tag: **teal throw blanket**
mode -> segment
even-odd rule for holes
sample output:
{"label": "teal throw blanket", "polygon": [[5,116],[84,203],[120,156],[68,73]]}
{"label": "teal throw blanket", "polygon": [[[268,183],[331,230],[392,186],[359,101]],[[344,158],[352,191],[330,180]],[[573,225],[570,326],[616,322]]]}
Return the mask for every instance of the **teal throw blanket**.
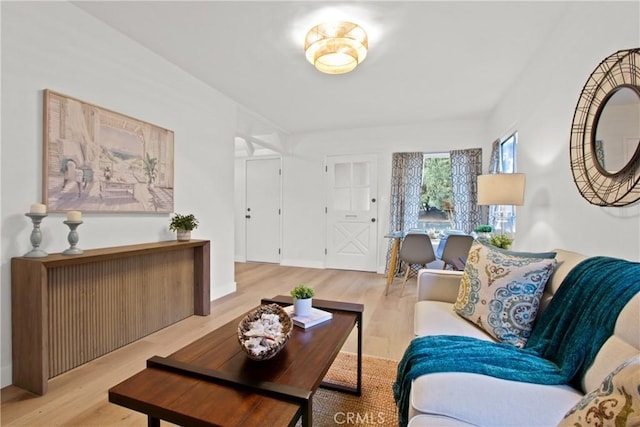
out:
{"label": "teal throw blanket", "polygon": [[579,383],[601,347],[613,332],[618,314],[631,298],[640,291],[640,264],[615,258],[603,257],[594,257],[585,260],[574,267],[565,278],[546,310],[540,315],[524,348],[519,349],[509,344],[490,342],[462,336],[429,336],[416,338],[411,342],[398,366],[397,379],[393,386],[394,397],[398,406],[400,426],[406,426],[408,421],[409,396],[411,381],[424,374],[440,372],[465,372],[482,374],[509,380],[542,384],[571,384],[579,388]]}

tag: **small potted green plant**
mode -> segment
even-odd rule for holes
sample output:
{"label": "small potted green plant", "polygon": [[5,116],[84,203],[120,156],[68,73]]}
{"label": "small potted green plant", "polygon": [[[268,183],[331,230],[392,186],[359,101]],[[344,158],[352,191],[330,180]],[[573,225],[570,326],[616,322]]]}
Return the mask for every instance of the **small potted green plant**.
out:
{"label": "small potted green plant", "polygon": [[505,234],[501,234],[499,235],[493,235],[489,240],[489,244],[490,244],[496,247],[504,249],[509,249],[514,239],[510,237]]}
{"label": "small potted green plant", "polygon": [[491,236],[492,230],[493,230],[491,225],[484,224],[480,224],[475,228],[476,238],[479,241],[483,243],[489,243]]}
{"label": "small potted green plant", "polygon": [[171,218],[169,226],[169,229],[177,232],[177,241],[186,241],[190,240],[191,236],[191,231],[198,227],[199,223],[193,214],[181,214],[175,213]]}
{"label": "small potted green plant", "polygon": [[315,294],[313,289],[303,284],[300,284],[291,290],[291,295],[294,300],[294,311],[295,315],[300,316],[306,316],[310,315],[312,306],[312,298]]}

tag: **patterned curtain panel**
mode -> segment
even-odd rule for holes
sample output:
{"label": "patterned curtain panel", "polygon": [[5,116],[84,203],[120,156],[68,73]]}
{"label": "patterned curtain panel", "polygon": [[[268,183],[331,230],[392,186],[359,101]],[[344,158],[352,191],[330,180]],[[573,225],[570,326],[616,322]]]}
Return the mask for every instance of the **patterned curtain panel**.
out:
{"label": "patterned curtain panel", "polygon": [[[490,162],[489,172],[492,174],[501,173],[500,148],[500,139],[496,139],[492,144],[492,148]],[[485,223],[491,225],[495,229],[497,222],[498,209],[499,207],[495,205],[488,206],[488,218]],[[481,207],[482,221],[485,221],[486,216],[485,215],[487,207]]]}
{"label": "patterned curtain panel", "polygon": [[493,174],[501,172],[500,151],[500,139],[496,139],[492,144],[492,148],[490,162],[489,171]]}
{"label": "patterned curtain panel", "polygon": [[[416,228],[418,224],[419,208],[422,181],[423,161],[423,153],[418,152],[414,153],[394,153],[392,157],[392,170],[390,204],[390,211],[389,232],[401,231]],[[387,266],[389,265],[389,261],[393,239],[389,239],[389,243],[387,253]]]}
{"label": "patterned curtain panel", "polygon": [[482,148],[462,150],[453,150],[450,152],[451,166],[451,171],[455,229],[470,233],[479,225],[482,218],[480,209],[477,204],[477,176],[482,173]]}

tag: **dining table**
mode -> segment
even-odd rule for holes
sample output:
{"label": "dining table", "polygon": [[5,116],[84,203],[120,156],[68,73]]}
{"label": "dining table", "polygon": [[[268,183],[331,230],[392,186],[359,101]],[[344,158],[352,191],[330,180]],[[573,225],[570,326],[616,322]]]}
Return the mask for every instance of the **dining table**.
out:
{"label": "dining table", "polygon": [[[412,233],[416,233],[429,234],[425,229],[411,229],[391,232],[383,237],[393,239],[390,256],[388,261],[387,272],[387,285],[391,284],[394,278],[399,272],[400,266],[398,262],[399,254],[401,243],[407,234]],[[448,236],[456,234],[468,234],[458,230],[446,230],[441,237],[430,238],[437,261],[441,259]],[[466,262],[466,258],[461,258],[454,260],[452,267],[456,270],[464,270]]]}
{"label": "dining table", "polygon": [[[398,271],[400,266],[398,260],[401,242],[408,233],[419,233],[428,234],[425,230],[420,229],[418,230],[406,230],[390,232],[383,237],[393,239],[390,256],[388,261],[387,272],[387,284],[391,284]],[[442,253],[440,246],[441,242],[441,238],[432,238],[431,243],[433,247],[434,253],[437,257],[438,252]]]}

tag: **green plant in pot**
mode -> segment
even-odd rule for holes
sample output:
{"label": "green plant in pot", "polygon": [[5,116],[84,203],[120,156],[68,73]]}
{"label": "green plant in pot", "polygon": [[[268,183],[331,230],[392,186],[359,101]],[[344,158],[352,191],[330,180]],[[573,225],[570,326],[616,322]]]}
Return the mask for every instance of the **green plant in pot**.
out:
{"label": "green plant in pot", "polygon": [[191,231],[198,227],[199,223],[193,214],[181,214],[175,213],[171,218],[169,226],[169,229],[177,232],[177,240],[182,241],[186,241],[190,240],[191,236]]}
{"label": "green plant in pot", "polygon": [[477,236],[477,240],[483,243],[487,244],[490,242],[492,230],[493,230],[492,226],[487,224],[480,224],[474,230]]}
{"label": "green plant in pot", "polygon": [[514,239],[510,237],[505,234],[500,234],[502,235],[496,235],[492,236],[489,240],[489,244],[490,244],[499,248],[505,249],[509,249]]}
{"label": "green plant in pot", "polygon": [[300,316],[309,316],[311,313],[312,302],[312,298],[315,294],[313,289],[303,284],[300,284],[291,290],[291,295],[294,300],[294,311],[295,315]]}

